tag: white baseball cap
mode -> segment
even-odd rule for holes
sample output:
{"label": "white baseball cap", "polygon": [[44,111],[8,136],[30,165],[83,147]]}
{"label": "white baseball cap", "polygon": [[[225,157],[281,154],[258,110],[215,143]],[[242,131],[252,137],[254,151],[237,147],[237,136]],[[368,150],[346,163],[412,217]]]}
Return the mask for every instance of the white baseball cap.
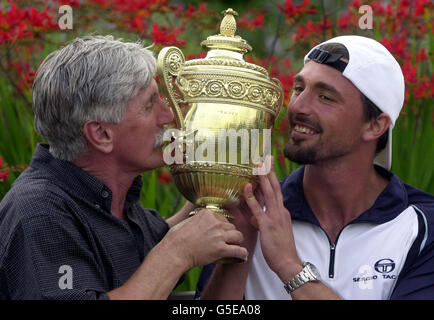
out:
{"label": "white baseball cap", "polygon": [[[380,43],[372,39],[366,37],[351,35],[347,36],[339,36],[326,41],[314,47],[304,58],[304,63],[310,60],[329,65],[342,72],[343,76],[350,80],[360,92],[361,92],[383,112],[389,116],[391,121],[388,140],[385,149],[376,155],[374,162],[390,171],[392,159],[392,130],[403,106],[405,91],[404,77],[400,66],[390,52]],[[344,46],[347,50],[349,54],[349,62],[346,63],[340,60],[341,55],[331,54],[317,48],[328,43],[338,43]]]}

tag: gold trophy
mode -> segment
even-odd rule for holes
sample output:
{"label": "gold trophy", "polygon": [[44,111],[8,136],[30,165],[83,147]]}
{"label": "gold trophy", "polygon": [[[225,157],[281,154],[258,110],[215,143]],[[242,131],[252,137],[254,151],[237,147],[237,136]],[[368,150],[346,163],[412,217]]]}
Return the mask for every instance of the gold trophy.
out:
{"label": "gold trophy", "polygon": [[176,47],[165,47],[158,55],[158,74],[173,112],[176,134],[172,132],[172,149],[165,154],[173,157],[176,152],[181,155],[177,160],[167,161],[176,186],[183,195],[200,209],[208,208],[231,218],[227,208],[239,203],[245,185],[250,182],[254,189],[258,181],[258,165],[271,147],[271,132],[274,122],[281,110],[284,98],[282,86],[279,80],[270,78],[267,71],[263,67],[244,61],[243,54],[251,50],[251,46],[243,39],[235,34],[236,28],[235,11],[230,8],[225,11],[218,35],[210,36],[200,44],[209,49],[205,58],[186,61],[182,52]]}

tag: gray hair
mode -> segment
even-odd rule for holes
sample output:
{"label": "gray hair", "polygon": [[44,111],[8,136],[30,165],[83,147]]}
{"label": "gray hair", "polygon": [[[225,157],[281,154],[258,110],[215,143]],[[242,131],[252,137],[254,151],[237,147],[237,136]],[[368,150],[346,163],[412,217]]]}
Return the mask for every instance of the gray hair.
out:
{"label": "gray hair", "polygon": [[156,73],[156,61],[151,51],[140,43],[130,43],[115,39],[111,36],[86,36],[74,40],[63,48],[52,53],[43,61],[38,70],[33,85],[33,99],[32,108],[35,115],[35,128],[47,141],[50,145],[50,151],[54,157],[65,160],[72,161],[87,152],[87,141],[83,133],[83,125],[90,120],[118,123],[123,119],[130,99],[138,94],[140,90],[148,87]]}

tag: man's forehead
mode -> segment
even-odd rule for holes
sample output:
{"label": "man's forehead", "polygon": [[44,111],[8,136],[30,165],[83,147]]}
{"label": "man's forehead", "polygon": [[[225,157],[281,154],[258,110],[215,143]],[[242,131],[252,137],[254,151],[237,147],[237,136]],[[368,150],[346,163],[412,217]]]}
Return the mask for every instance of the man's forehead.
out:
{"label": "man's forehead", "polygon": [[305,82],[307,81],[318,82],[322,82],[330,84],[343,90],[355,90],[359,91],[356,86],[339,71],[329,66],[322,64],[317,63],[313,61],[308,61],[304,66],[300,72],[294,77],[294,81],[301,81]]}
{"label": "man's forehead", "polygon": [[333,81],[350,81],[344,77],[341,72],[329,66],[312,61],[308,61],[294,78],[298,80],[317,80],[324,81],[328,80]]}
{"label": "man's forehead", "polygon": [[138,96],[145,100],[149,99],[150,97],[157,93],[158,95],[158,87],[155,81],[153,79],[147,87],[143,87],[138,93]]}
{"label": "man's forehead", "polygon": [[137,107],[139,108],[144,104],[151,99],[154,94],[158,94],[158,87],[155,82],[156,81],[152,81],[146,88],[142,88],[138,91],[136,95],[131,98],[128,102],[128,108],[133,107]]}

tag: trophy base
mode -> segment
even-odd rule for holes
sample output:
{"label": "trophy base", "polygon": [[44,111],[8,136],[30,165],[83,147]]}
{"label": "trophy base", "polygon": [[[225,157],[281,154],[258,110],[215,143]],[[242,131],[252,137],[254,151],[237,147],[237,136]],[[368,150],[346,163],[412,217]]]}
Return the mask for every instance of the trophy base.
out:
{"label": "trophy base", "polygon": [[213,211],[223,215],[225,217],[230,221],[230,220],[234,219],[233,215],[227,210],[218,206],[214,205],[207,205],[204,207],[198,207],[191,212],[189,214],[190,217],[194,215],[203,209],[209,209]]}

